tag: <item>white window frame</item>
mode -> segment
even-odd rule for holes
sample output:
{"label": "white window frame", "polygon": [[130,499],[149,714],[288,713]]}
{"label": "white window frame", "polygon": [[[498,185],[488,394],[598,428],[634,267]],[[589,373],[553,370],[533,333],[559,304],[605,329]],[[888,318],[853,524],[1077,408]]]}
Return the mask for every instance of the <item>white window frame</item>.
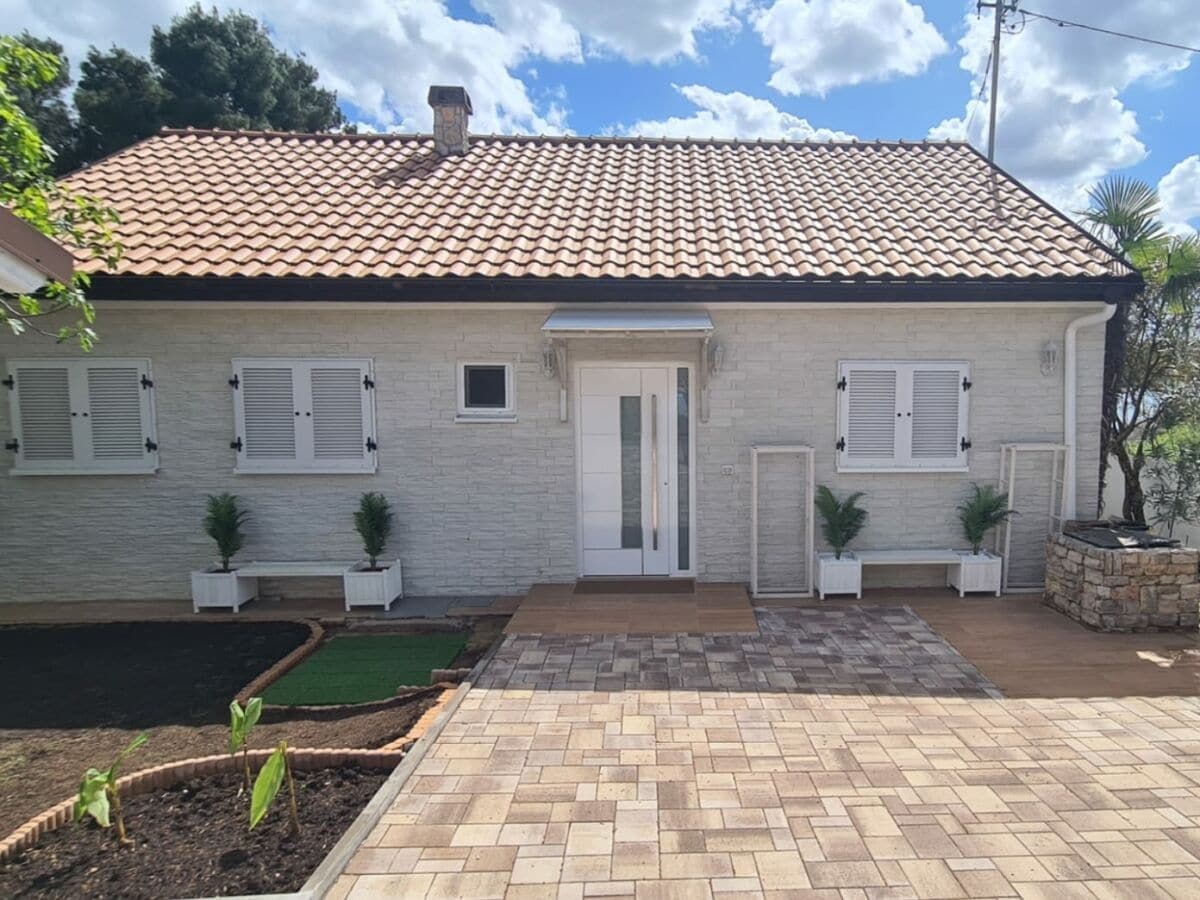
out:
{"label": "white window frame", "polygon": [[[19,448],[9,474],[16,476],[75,475],[133,475],[154,474],[159,469],[159,458],[153,369],[149,358],[110,358],[88,357],[81,359],[13,359],[7,361],[7,377],[13,379],[14,387],[10,391],[10,418],[12,437],[22,447],[25,442],[20,415],[18,369],[68,369],[69,400],[73,414],[71,423],[74,458],[70,460],[46,460],[26,461]],[[155,449],[147,449],[141,460],[96,460],[92,455],[92,438],[89,416],[74,415],[82,410],[90,412],[87,377],[88,368],[137,368],[140,376],[150,383],[141,390],[141,423],[144,437]]]}
{"label": "white window frame", "polygon": [[[240,385],[244,368],[291,368],[293,381],[293,403],[299,408],[311,411],[311,377],[303,377],[302,373],[324,367],[358,368],[374,383],[373,359],[321,357],[287,358],[256,357],[232,359],[232,373],[240,382],[234,393],[234,434],[244,442],[236,451],[235,475],[310,474],[374,474],[377,470],[378,449],[367,450],[361,460],[341,460],[315,459],[312,432],[312,417],[298,415],[295,436],[296,459],[249,459],[244,441],[246,432],[244,401],[244,392]],[[378,443],[374,389],[363,389],[363,428],[365,436]]]}
{"label": "white window frame", "polygon": [[[456,366],[457,398],[457,409],[456,422],[465,423],[508,423],[515,422],[517,418],[516,409],[514,367],[512,361],[482,360],[464,360],[458,362]],[[506,403],[504,407],[473,408],[466,406],[466,371],[468,367],[504,368]]]}
{"label": "white window frame", "polygon": [[912,375],[915,370],[954,370],[960,378],[970,384],[970,364],[965,361],[931,360],[840,360],[838,364],[837,433],[835,440],[840,441],[846,437],[848,428],[850,389],[839,387],[843,379],[849,379],[850,369],[896,371],[896,398],[897,424],[893,457],[874,460],[850,459],[847,447],[840,446],[837,452],[837,472],[842,473],[964,473],[969,471],[969,388],[959,391],[958,426],[961,440],[967,440],[967,447],[960,445],[953,459],[913,459],[912,454]]}

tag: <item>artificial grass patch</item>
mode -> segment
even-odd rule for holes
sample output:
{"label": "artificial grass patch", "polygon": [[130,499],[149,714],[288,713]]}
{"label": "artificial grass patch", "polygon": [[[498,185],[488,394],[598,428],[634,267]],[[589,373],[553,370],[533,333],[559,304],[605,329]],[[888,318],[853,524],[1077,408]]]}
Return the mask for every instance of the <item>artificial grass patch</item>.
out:
{"label": "artificial grass patch", "polygon": [[267,688],[263,695],[265,703],[280,705],[326,705],[377,701],[393,696],[398,685],[428,685],[431,669],[447,666],[465,646],[467,635],[462,633],[345,635],[333,637],[300,664]]}

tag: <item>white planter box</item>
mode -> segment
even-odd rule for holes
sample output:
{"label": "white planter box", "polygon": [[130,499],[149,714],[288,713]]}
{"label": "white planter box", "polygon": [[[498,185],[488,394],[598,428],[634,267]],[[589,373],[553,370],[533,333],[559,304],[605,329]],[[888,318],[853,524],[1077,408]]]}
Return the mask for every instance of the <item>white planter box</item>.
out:
{"label": "white planter box", "polygon": [[257,578],[238,577],[238,571],[222,572],[219,565],[215,564],[203,570],[191,572],[191,586],[194,612],[198,612],[201,608],[231,608],[235,613],[239,611],[240,607],[254,598],[257,592]]}
{"label": "white planter box", "polygon": [[346,611],[350,611],[353,606],[383,606],[385,611],[389,609],[392,602],[402,596],[402,573],[400,560],[389,562],[381,561],[387,568],[377,572],[367,571],[370,562],[364,561],[357,563],[343,575]]}
{"label": "white planter box", "polygon": [[960,597],[969,592],[989,592],[999,596],[1001,592],[1003,558],[987,551],[977,554],[965,551],[958,554],[959,564],[947,566],[947,583],[958,590]]}
{"label": "white planter box", "polygon": [[852,553],[844,551],[842,556],[839,560],[831,553],[821,553],[817,555],[815,574],[815,587],[821,599],[825,599],[827,594],[853,594],[860,599],[862,595],[862,568],[860,560]]}

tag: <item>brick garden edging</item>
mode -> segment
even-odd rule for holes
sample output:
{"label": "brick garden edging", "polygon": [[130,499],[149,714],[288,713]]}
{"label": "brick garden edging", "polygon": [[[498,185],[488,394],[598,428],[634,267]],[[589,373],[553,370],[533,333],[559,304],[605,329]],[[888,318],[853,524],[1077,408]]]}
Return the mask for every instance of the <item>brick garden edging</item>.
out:
{"label": "brick garden edging", "polygon": [[[131,798],[166,788],[193,778],[242,772],[241,755],[221,754],[162,764],[127,775],[119,779],[118,784],[123,798]],[[297,770],[306,771],[355,763],[365,768],[380,769],[394,769],[405,757],[407,749],[295,748],[288,751],[290,764]],[[7,861],[13,855],[34,846],[40,837],[61,827],[71,821],[75,797],[71,797],[50,808],[19,827],[0,843],[0,863]],[[254,764],[264,762],[274,750],[251,750],[247,755]]]}
{"label": "brick garden edging", "polygon": [[255,678],[234,696],[240,703],[245,704],[252,697],[261,695],[263,690],[314,652],[324,640],[325,629],[318,621],[305,619],[299,621],[309,627],[310,635],[303,643]]}

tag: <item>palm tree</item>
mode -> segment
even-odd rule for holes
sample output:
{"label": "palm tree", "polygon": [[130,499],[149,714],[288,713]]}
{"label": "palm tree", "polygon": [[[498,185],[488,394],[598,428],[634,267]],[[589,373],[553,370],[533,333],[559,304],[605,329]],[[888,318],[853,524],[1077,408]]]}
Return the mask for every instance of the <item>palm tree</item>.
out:
{"label": "palm tree", "polygon": [[1183,423],[1200,423],[1200,240],[1194,232],[1187,235],[1170,234],[1159,219],[1160,206],[1157,192],[1145,182],[1119,177],[1103,182],[1090,192],[1090,208],[1080,214],[1100,239],[1114,245],[1145,281],[1145,288],[1110,321],[1106,338],[1106,362],[1102,433],[1101,487],[1109,453],[1115,458],[1126,481],[1122,517],[1145,523],[1145,494],[1140,477],[1162,431]]}

